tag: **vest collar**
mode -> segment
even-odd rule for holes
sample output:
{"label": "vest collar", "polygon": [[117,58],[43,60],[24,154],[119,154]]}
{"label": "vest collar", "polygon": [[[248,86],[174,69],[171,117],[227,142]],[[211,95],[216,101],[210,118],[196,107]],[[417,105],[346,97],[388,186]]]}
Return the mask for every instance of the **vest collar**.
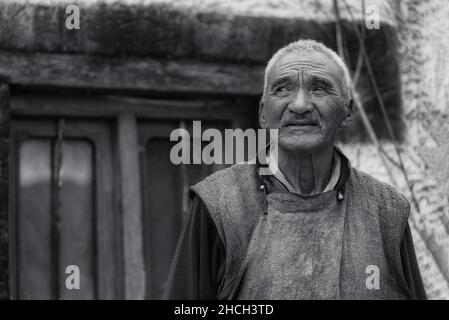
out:
{"label": "vest collar", "polygon": [[[351,164],[348,158],[344,154],[338,146],[334,146],[334,163],[333,172],[330,180],[323,193],[329,191],[334,190],[338,190],[340,194],[344,194],[345,189],[345,185],[348,180],[351,173]],[[256,155],[255,161],[257,168],[257,173],[261,167],[268,168],[268,160],[267,163],[261,163],[260,159],[266,156],[267,148],[270,148],[268,143],[267,147]],[[285,177],[279,169],[278,171],[282,175],[272,175],[286,187],[289,192],[294,192],[294,190],[285,178]],[[336,156],[339,160],[340,164],[340,173],[335,167],[336,162],[335,160]],[[259,174],[259,178],[261,179],[261,183],[265,184],[264,177],[268,177]],[[286,182],[289,186],[284,183]],[[336,182],[333,180],[337,180]]]}

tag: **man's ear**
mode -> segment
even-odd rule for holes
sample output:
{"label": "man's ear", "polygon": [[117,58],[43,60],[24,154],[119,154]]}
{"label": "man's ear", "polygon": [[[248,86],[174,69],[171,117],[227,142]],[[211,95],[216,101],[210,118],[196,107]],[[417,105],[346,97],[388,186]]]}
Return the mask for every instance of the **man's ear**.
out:
{"label": "man's ear", "polygon": [[261,128],[266,128],[267,126],[267,122],[265,113],[264,102],[264,98],[262,97],[259,103],[259,124]]}
{"label": "man's ear", "polygon": [[344,128],[348,127],[351,123],[353,118],[353,104],[354,102],[352,98],[351,98],[346,108],[345,109],[345,116],[342,121],[340,125],[340,128]]}

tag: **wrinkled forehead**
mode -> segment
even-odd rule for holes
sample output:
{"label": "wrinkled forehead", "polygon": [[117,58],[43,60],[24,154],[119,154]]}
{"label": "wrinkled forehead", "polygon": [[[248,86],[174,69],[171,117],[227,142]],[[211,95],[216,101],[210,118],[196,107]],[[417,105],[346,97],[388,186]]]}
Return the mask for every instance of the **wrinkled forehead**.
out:
{"label": "wrinkled forehead", "polygon": [[300,73],[305,76],[319,76],[327,78],[331,80],[340,87],[343,87],[344,77],[343,72],[333,59],[323,52],[314,50],[302,52],[289,52],[277,60],[269,71],[267,79],[268,81],[268,85],[274,80],[280,77],[289,76],[299,76]]}

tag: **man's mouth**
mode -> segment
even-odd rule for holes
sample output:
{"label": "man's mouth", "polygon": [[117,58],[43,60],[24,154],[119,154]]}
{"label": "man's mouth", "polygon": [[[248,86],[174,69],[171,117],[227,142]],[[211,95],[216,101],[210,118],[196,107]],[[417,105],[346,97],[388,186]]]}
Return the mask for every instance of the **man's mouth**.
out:
{"label": "man's mouth", "polygon": [[319,126],[319,124],[317,121],[311,120],[297,120],[293,121],[289,121],[283,124],[281,127],[306,127],[315,126]]}

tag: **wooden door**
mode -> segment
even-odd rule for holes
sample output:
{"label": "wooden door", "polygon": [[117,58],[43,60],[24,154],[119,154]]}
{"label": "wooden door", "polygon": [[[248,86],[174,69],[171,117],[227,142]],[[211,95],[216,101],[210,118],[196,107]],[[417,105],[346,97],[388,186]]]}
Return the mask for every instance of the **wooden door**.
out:
{"label": "wooden door", "polygon": [[[144,248],[146,271],[146,299],[159,299],[163,293],[169,270],[183,222],[190,206],[189,187],[198,182],[215,171],[224,168],[224,165],[186,164],[174,165],[170,160],[170,150],[177,142],[170,141],[170,133],[175,129],[185,127],[189,132],[192,140],[192,121],[174,120],[140,121],[139,128],[139,142],[140,146],[144,210],[143,214],[144,232]],[[212,127],[223,131],[231,126],[230,121],[215,121],[202,121],[203,130]]]}

